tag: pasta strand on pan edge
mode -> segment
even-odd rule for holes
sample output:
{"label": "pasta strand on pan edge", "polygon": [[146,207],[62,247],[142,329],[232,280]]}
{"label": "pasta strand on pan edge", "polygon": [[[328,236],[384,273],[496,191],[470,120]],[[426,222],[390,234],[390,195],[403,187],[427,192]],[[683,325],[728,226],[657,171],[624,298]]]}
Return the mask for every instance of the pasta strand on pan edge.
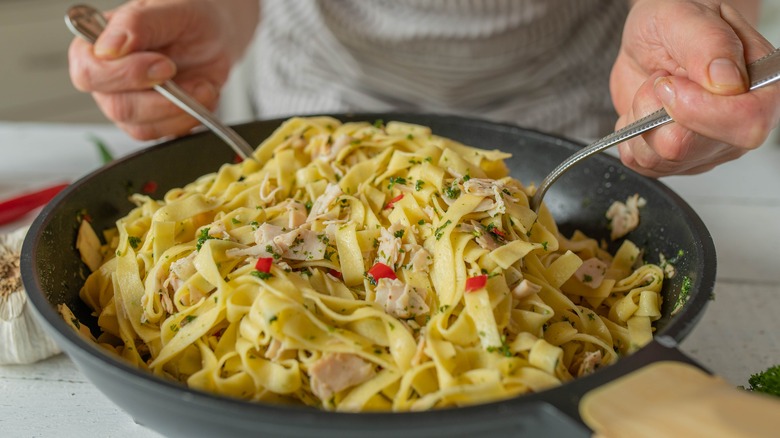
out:
{"label": "pasta strand on pan edge", "polygon": [[[254,401],[304,404],[337,411],[421,410],[488,402],[548,388],[607,365],[651,340],[653,322],[660,317],[662,270],[654,264],[639,264],[640,250],[626,240],[613,257],[595,240],[577,232],[569,239],[562,237],[545,207],[538,217],[527,205],[533,189],[508,176],[504,153],[473,148],[433,134],[428,127],[403,123],[343,123],[327,116],[289,119],[258,147],[252,159],[222,166],[220,170],[167,193],[162,200],[133,194],[137,207],[103,235],[106,241],[79,296],[96,314],[101,331],[95,341],[141,368],[198,389]],[[62,307],[67,322],[73,319],[69,309]]]}

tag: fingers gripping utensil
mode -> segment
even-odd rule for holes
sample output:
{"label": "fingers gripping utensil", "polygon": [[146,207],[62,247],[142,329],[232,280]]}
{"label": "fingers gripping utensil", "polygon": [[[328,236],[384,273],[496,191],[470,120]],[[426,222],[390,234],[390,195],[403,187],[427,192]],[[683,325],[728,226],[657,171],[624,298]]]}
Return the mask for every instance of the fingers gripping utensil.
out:
{"label": "fingers gripping utensil", "polygon": [[[608,135],[575,153],[565,160],[548,174],[542,181],[530,201],[530,205],[533,210],[538,212],[545,194],[552,184],[573,166],[591,156],[618,144],[673,121],[666,111],[662,108],[645,117],[638,120],[613,133]],[[777,49],[768,55],[748,65],[747,71],[750,82],[750,91],[760,88],[780,80],[780,49]]]}
{"label": "fingers gripping utensil", "polygon": [[[170,79],[153,87],[157,91],[180,108],[194,117],[218,136],[226,143],[243,159],[251,157],[254,150],[238,133],[218,120],[218,118]],[[66,24],[73,34],[80,37],[93,44],[107,25],[107,21],[101,12],[90,6],[84,5],[75,5],[68,9],[65,19]]]}

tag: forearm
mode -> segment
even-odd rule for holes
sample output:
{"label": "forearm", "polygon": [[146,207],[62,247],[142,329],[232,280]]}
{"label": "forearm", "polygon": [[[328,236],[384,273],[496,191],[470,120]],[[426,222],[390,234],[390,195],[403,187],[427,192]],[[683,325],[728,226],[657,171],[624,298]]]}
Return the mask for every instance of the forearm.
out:
{"label": "forearm", "polygon": [[[729,4],[739,11],[751,24],[756,25],[758,22],[762,0],[727,0],[724,2]],[[637,3],[644,0],[629,0],[629,4],[632,6]],[[647,0],[651,2],[655,0]]]}

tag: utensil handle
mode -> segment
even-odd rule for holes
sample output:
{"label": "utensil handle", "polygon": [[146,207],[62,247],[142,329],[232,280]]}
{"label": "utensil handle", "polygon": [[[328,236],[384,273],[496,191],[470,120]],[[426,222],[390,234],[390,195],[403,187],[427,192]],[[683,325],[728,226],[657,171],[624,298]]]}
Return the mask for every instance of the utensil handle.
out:
{"label": "utensil handle", "polygon": [[[663,108],[662,108],[604,137],[591,145],[580,150],[566,159],[548,174],[540,184],[530,202],[532,210],[538,211],[544,196],[549,187],[578,161],[586,159],[611,147],[640,135],[648,131],[674,121]],[[776,82],[780,79],[780,49],[775,49],[773,52],[747,66],[748,77],[751,79],[750,90],[754,90]]]}
{"label": "utensil handle", "polygon": [[652,364],[589,392],[581,399],[580,412],[583,421],[599,436],[629,436],[633,437],[694,436],[743,438],[777,437],[777,415],[780,411],[780,399],[766,395],[738,389],[720,378],[708,374],[693,366],[677,362],[664,361]]}

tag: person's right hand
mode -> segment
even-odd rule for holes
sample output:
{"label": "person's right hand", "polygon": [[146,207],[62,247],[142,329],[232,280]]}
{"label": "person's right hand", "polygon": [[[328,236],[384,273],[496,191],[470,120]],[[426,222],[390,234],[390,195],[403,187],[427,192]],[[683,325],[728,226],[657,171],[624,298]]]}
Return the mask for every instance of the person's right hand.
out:
{"label": "person's right hand", "polygon": [[[134,138],[145,140],[184,135],[199,123],[154,90],[153,86],[172,79],[206,107],[213,110],[218,102],[220,90],[226,81],[231,67],[248,44],[257,22],[258,10],[251,7],[258,1],[242,2],[238,5],[208,0],[135,0],[127,3],[107,14],[109,23],[94,46],[79,38],[74,39],[69,50],[70,74],[73,83],[77,89],[91,93],[105,115]],[[234,20],[237,11],[231,11],[229,6],[250,8],[239,11],[240,20]]]}

